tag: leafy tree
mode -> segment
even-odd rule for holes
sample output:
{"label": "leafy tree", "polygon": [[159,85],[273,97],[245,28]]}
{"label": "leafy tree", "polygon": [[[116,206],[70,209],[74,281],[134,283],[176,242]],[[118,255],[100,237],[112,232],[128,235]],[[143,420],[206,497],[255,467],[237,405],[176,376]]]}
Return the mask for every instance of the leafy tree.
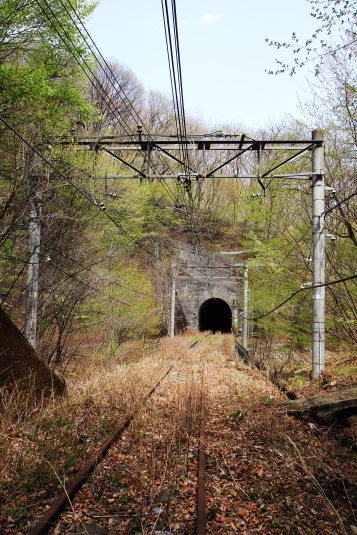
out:
{"label": "leafy tree", "polygon": [[103,62],[99,62],[89,86],[90,99],[95,105],[100,112],[100,116],[96,122],[92,125],[93,132],[97,134],[127,134],[137,130],[138,116],[141,112],[143,107],[144,93],[143,87],[132,71],[115,61]]}
{"label": "leafy tree", "polygon": [[291,43],[282,42],[266,39],[270,46],[274,46],[280,49],[287,49],[291,50],[294,58],[293,64],[287,63],[282,60],[275,60],[279,66],[278,70],[273,70],[267,71],[271,74],[275,74],[289,72],[292,76],[296,71],[296,69],[311,63],[314,65],[315,74],[319,74],[322,65],[326,58],[331,56],[336,57],[339,52],[345,50],[352,54],[351,49],[357,42],[356,23],[357,25],[357,2],[353,0],[308,0],[312,6],[310,15],[318,21],[318,25],[314,33],[302,44],[297,32],[292,33]]}
{"label": "leafy tree", "polygon": [[[87,99],[86,90],[82,69],[90,60],[86,45],[76,24],[73,7],[83,20],[94,9],[94,4],[81,0],[70,1],[48,0],[5,0],[0,5],[0,112],[2,119],[0,130],[0,194],[2,198],[0,241],[3,245],[1,271],[8,309],[15,308],[13,315],[19,317],[18,306],[21,302],[21,286],[27,263],[26,227],[30,207],[40,199],[42,207],[43,247],[49,247],[58,236],[59,228],[65,226],[66,217],[60,207],[68,198],[61,189],[60,178],[50,165],[45,164],[36,151],[46,151],[45,157],[53,162],[65,174],[71,173],[71,167],[64,163],[63,154],[60,160],[57,150],[48,151],[52,136],[66,134],[79,122],[92,120],[97,112]],[[58,287],[60,277],[56,278],[52,287],[43,273],[41,299],[55,298],[54,289]],[[39,320],[40,332],[44,330],[48,316],[46,310],[53,308],[53,304],[40,307],[41,311]],[[74,234],[73,247],[79,239],[79,235]],[[62,233],[62,237],[70,235]]]}

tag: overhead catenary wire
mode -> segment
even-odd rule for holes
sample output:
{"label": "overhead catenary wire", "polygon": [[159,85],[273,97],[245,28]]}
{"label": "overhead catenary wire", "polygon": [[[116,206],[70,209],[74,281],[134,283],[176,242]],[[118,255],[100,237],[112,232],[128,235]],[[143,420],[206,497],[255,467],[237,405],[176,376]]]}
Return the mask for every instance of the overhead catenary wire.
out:
{"label": "overhead catenary wire", "polygon": [[[172,96],[174,106],[177,135],[181,143],[181,158],[183,162],[183,175],[180,180],[184,188],[181,192],[180,197],[185,204],[185,191],[188,198],[188,206],[189,210],[185,213],[185,217],[191,237],[194,243],[199,246],[201,236],[194,217],[194,204],[191,191],[191,170],[187,139],[186,118],[184,100],[181,62],[179,40],[176,1],[171,0],[171,17],[167,0],[161,0],[162,12],[164,25],[166,45],[169,67]],[[198,258],[203,266],[204,261],[198,248]]]}
{"label": "overhead catenary wire", "polygon": [[[51,13],[52,17],[44,10],[39,0],[35,0],[59,37],[60,37],[67,49],[71,53],[83,72],[93,84],[93,79],[97,83],[97,87],[110,105],[108,110],[113,113],[117,112],[117,108],[112,98],[105,89],[86,59],[82,56],[80,51],[52,9],[46,0],[43,1]],[[105,71],[103,71],[111,85],[113,86],[116,94],[124,105],[133,118],[133,109],[136,115],[135,119],[140,120],[133,105],[110,67],[106,61],[105,64],[120,87],[121,92],[119,93],[112,80]],[[85,37],[71,15],[64,3],[60,0],[61,4],[66,11],[84,41],[87,42]],[[124,123],[125,127],[124,130],[127,135],[138,137],[138,132],[134,133],[131,128],[122,117],[120,118]],[[89,45],[89,49],[92,54],[95,61],[99,60]],[[54,21],[58,24],[66,38],[58,31]],[[72,6],[74,12],[80,21],[80,19]],[[99,49],[95,46],[96,50],[99,52]],[[102,55],[99,56],[105,61]],[[78,60],[81,56],[82,61]],[[83,23],[81,22],[82,26],[84,27]],[[90,38],[93,43],[95,42]]]}
{"label": "overhead catenary wire", "polygon": [[301,288],[300,288],[294,292],[287,298],[268,312],[258,316],[247,318],[247,320],[252,321],[257,321],[266,317],[270,315],[280,308],[298,294],[304,291],[310,290],[316,288],[329,286],[344,282],[355,279],[357,279],[357,275],[352,275],[347,277],[340,279],[328,282],[323,284],[311,285]]}
{"label": "overhead catenary wire", "polygon": [[[80,19],[72,4],[70,3],[73,12],[93,44],[93,45],[99,54],[107,68],[120,87],[120,85],[113,71],[103,57],[98,48],[95,44],[89,33]],[[195,235],[195,242],[198,242],[199,237],[199,233],[196,228],[193,218],[193,208],[184,216],[187,222],[192,234]],[[175,38],[178,62],[180,64],[179,56],[177,24],[176,7],[173,3],[173,15],[175,27]],[[80,33],[81,37],[85,41],[86,39],[74,20],[69,11],[62,1],[60,0],[62,5]],[[130,100],[126,95],[125,91],[121,91],[128,102],[129,108],[130,106],[136,116],[135,118],[141,122],[140,118],[137,113]],[[181,88],[181,110],[183,110],[183,119],[184,117],[184,110],[182,92],[182,87],[181,66],[179,68],[179,77]],[[116,87],[114,86],[113,81],[103,69],[104,72],[110,82],[113,86],[120,99],[123,101],[123,97],[118,92]],[[52,15],[57,22],[63,28],[61,22],[57,19],[56,15],[46,1],[44,0]],[[164,182],[160,181],[171,196],[174,199],[171,188]],[[66,32],[66,35],[70,42],[72,47],[78,52],[76,46]],[[59,33],[57,28],[54,26],[55,30],[68,48],[68,45],[61,34]],[[75,59],[88,77],[88,73],[84,70],[81,61],[80,63],[75,55]],[[93,73],[92,69],[89,68],[90,73],[95,80],[100,83]],[[51,20],[41,6],[40,6],[47,18],[51,23]],[[97,58],[90,47],[90,49],[96,60]],[[189,195],[189,200],[192,200],[191,195]],[[73,50],[68,49],[73,53]],[[188,152],[187,154],[187,160],[188,158]],[[89,65],[85,62],[87,66]],[[102,65],[98,64],[102,67]],[[185,133],[185,126],[184,131]]]}
{"label": "overhead catenary wire", "polygon": [[[124,105],[133,119],[145,129],[148,136],[151,137],[151,134],[148,133],[144,123],[136,110],[118,79],[117,76],[100,51],[75,9],[72,3],[68,0],[71,9],[82,28],[92,44],[86,43],[94,57],[97,61],[99,59],[93,51],[92,46],[96,51],[101,60],[98,64],[109,82],[112,86],[116,94]],[[61,4],[71,19],[73,23],[83,39],[86,41],[86,37],[76,23],[66,5],[60,0]],[[160,181],[172,197],[173,194],[171,188],[164,182]],[[135,137],[140,137],[138,131],[134,133],[129,134]],[[111,79],[107,72],[103,69],[104,64],[111,76]],[[120,94],[113,81],[114,79],[120,90]]]}
{"label": "overhead catenary wire", "polygon": [[[24,138],[21,133],[16,130],[10,123],[0,116],[0,121],[8,128],[18,137],[32,150],[60,176],[65,180],[82,195],[85,199],[98,208],[104,216],[108,218],[118,229],[125,236],[129,239],[132,240],[131,236],[124,229],[107,211],[103,211],[100,206],[95,200],[92,195],[87,192],[76,184],[67,176],[63,173],[55,166],[37,149],[30,142]],[[142,250],[147,254],[157,260],[162,261],[156,257],[153,253],[140,244],[136,243],[135,246]]]}
{"label": "overhead catenary wire", "polygon": [[[185,112],[184,106],[180,54],[178,35],[177,20],[175,0],[171,0],[172,8],[172,23],[173,29],[171,29],[171,24],[167,0],[161,0],[164,23],[166,43],[172,92],[175,114],[176,123],[178,135],[182,143],[182,152],[186,165],[188,165],[188,157],[187,146],[182,142],[187,138]],[[174,47],[172,41],[172,32],[174,35]],[[173,48],[175,48],[175,54],[173,49]]]}
{"label": "overhead catenary wire", "polygon": [[[71,45],[70,47],[51,19],[48,14],[43,8],[39,0],[35,0],[46,17],[48,21],[52,24],[54,29],[76,61],[81,69],[91,82],[95,81],[102,97],[106,97],[109,104],[109,111],[114,114],[117,112],[117,108],[112,98],[105,89],[91,67],[86,60],[82,57],[83,64],[79,59],[81,56],[80,52],[64,27],[57,17],[55,12],[51,8],[49,4],[44,0],[47,7],[51,12],[53,19],[57,22]],[[138,132],[134,133],[122,116],[118,123],[124,122],[125,128],[123,128],[127,135],[138,137]],[[122,103],[124,101],[123,97],[118,91],[113,82],[104,70],[103,71]],[[61,0],[59,1],[70,16],[72,21],[85,41],[85,38],[73,19],[68,10]],[[121,87],[121,91],[127,100],[131,108],[136,112],[136,111],[123,89]],[[115,75],[106,61],[105,64],[120,87],[120,85]],[[174,200],[174,197],[170,187],[165,182],[164,186]],[[97,58],[90,47],[89,48],[94,58],[97,62]],[[79,18],[76,12],[72,6],[75,14]],[[140,121],[140,117],[136,114],[139,121]],[[103,56],[100,54],[101,58],[104,60]],[[129,105],[124,103],[125,107]],[[86,67],[86,69],[84,68],[83,63]],[[95,46],[98,51],[99,52],[98,48]],[[93,43],[95,42],[91,39]]]}

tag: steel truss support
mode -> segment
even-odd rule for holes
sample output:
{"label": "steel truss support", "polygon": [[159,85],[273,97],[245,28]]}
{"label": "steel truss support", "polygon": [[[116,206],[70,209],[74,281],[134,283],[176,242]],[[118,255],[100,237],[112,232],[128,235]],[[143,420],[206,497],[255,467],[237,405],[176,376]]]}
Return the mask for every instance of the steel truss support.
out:
{"label": "steel truss support", "polygon": [[[140,130],[137,137],[129,136],[113,136],[60,138],[56,139],[56,144],[67,145],[72,145],[85,150],[104,151],[136,174],[127,174],[109,175],[96,178],[117,179],[147,179],[152,180],[175,179],[182,179],[229,178],[256,179],[265,194],[273,178],[282,178],[307,180],[311,179],[311,173],[293,174],[276,174],[285,164],[289,163],[312,150],[319,145],[315,140],[255,140],[243,135],[190,136],[184,141],[175,136],[159,136],[145,135]],[[256,174],[223,173],[223,169],[234,161],[238,162],[249,152],[256,153],[258,170]],[[154,165],[154,154],[161,156],[161,161],[168,158],[177,165],[177,172],[166,174],[153,173],[152,169],[157,169],[157,161]],[[189,166],[181,160],[180,153],[182,147],[189,152],[196,152],[200,154],[201,170],[193,165]],[[262,161],[262,154],[272,151],[284,151],[281,161],[270,167]],[[221,153],[221,163],[209,169],[208,154],[213,151]],[[125,154],[142,155],[142,164],[129,162]],[[287,157],[286,152],[292,153]]]}

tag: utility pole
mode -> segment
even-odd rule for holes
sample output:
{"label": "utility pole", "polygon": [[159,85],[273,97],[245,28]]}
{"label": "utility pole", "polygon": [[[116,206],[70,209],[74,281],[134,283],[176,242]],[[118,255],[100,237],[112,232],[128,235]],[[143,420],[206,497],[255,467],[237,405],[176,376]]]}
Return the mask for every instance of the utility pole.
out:
{"label": "utility pole", "polygon": [[30,344],[36,349],[37,312],[38,304],[39,259],[41,236],[41,193],[37,187],[37,192],[34,187],[35,192],[30,204],[29,215],[28,248],[28,262],[25,293],[26,297],[25,308],[25,313],[24,334]]}
{"label": "utility pole", "polygon": [[[325,204],[324,199],[325,195],[324,176],[324,159],[323,136],[323,130],[319,129],[312,130],[312,141],[321,141],[321,143],[312,149],[312,171],[314,174],[312,180],[313,214],[313,286],[325,284],[325,229],[324,216]],[[313,379],[319,378],[324,371],[325,355],[325,287],[321,286],[313,289],[313,333],[312,356],[312,375]]]}
{"label": "utility pole", "polygon": [[171,301],[171,309],[170,330],[170,337],[174,339],[175,333],[175,317],[176,295],[176,265],[174,262],[172,265],[172,280]]}
{"label": "utility pole", "polygon": [[246,260],[244,263],[244,274],[243,297],[243,313],[242,336],[242,344],[247,350],[248,340],[248,290],[249,292],[248,284],[249,286],[248,277],[248,263]]}

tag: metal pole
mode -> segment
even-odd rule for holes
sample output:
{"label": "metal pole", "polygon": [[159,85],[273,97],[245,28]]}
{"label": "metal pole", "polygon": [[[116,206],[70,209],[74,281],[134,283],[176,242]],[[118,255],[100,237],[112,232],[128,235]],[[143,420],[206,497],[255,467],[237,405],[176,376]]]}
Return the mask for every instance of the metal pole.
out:
{"label": "metal pole", "polygon": [[233,332],[236,336],[239,334],[238,329],[238,310],[236,307],[236,305],[234,305],[233,316]]}
{"label": "metal pole", "polygon": [[242,344],[247,350],[248,340],[248,263],[246,260],[244,263],[244,276],[243,299],[243,315],[242,336]]}
{"label": "metal pole", "polygon": [[28,263],[25,294],[26,294],[25,313],[24,334],[30,344],[36,349],[37,312],[38,302],[39,259],[41,235],[41,197],[38,192],[36,196],[31,202],[29,213],[28,255]]}
{"label": "metal pole", "polygon": [[171,311],[170,332],[170,337],[174,339],[175,333],[175,314],[176,298],[175,300],[176,292],[176,265],[174,262],[172,265],[172,280],[171,301]]}
{"label": "metal pole", "polygon": [[[325,194],[324,187],[324,159],[323,136],[323,130],[319,129],[312,130],[312,140],[322,142],[312,149],[312,171],[317,174],[313,176],[312,185],[313,207],[313,285],[325,284],[325,256],[324,213],[325,206],[324,199]],[[313,330],[312,353],[312,375],[313,379],[319,378],[324,371],[325,353],[325,286],[314,288],[313,295]]]}

